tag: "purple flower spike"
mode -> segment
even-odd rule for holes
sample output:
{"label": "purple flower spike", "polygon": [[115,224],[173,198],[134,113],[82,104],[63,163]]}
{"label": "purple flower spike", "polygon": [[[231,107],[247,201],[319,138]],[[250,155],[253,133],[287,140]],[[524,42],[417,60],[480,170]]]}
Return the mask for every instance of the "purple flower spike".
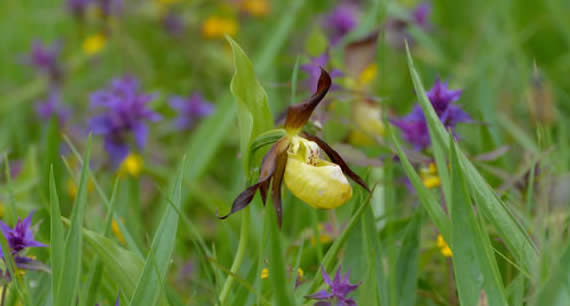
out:
{"label": "purple flower spike", "polygon": [[183,130],[192,128],[196,120],[209,115],[212,114],[215,108],[214,105],[205,100],[201,94],[197,92],[188,97],[184,97],[176,96],[171,97],[169,103],[172,108],[178,111],[179,115],[176,121],[176,125],[178,129]]}
{"label": "purple flower spike", "polygon": [[99,3],[99,7],[104,16],[119,15],[121,12],[123,8],[123,0],[95,0]]}
{"label": "purple flower spike", "polygon": [[430,29],[431,29],[432,26],[430,22],[430,17],[432,9],[432,5],[431,4],[427,2],[423,2],[423,3],[418,4],[411,13],[413,22],[419,27],[426,31]]}
{"label": "purple flower spike", "polygon": [[62,70],[58,59],[60,54],[60,43],[55,43],[50,46],[45,45],[38,41],[34,41],[32,44],[32,49],[29,53],[24,60],[27,64],[34,66],[40,73],[43,73],[49,77],[50,81],[57,82],[61,81],[62,77]]}
{"label": "purple flower spike", "polygon": [[[299,66],[301,70],[308,74],[308,78],[306,81],[308,89],[312,92],[317,92],[318,81],[321,73],[321,67],[325,68],[328,65],[329,59],[328,51],[317,57],[312,58],[310,63]],[[329,74],[332,79],[337,78],[343,76],[343,74],[340,70],[332,69]],[[331,90],[339,87],[333,84]]]}
{"label": "purple flower spike", "polygon": [[104,108],[105,112],[92,118],[90,122],[90,129],[95,135],[104,135],[104,146],[114,164],[117,165],[129,154],[129,145],[128,138],[132,133],[136,146],[140,149],[145,148],[148,132],[147,121],[155,122],[161,119],[161,116],[146,106],[150,102],[155,98],[155,94],[146,94],[140,93],[139,82],[135,78],[128,76],[124,76],[126,77],[114,79],[108,88],[97,91],[91,94],[90,103],[92,108]]}
{"label": "purple flower spike", "polygon": [[346,4],[340,4],[327,15],[325,16],[323,21],[323,25],[330,34],[330,42],[331,46],[335,45],[358,25],[358,10],[355,4],[344,3]]}
{"label": "purple flower spike", "polygon": [[51,119],[52,116],[56,116],[60,125],[64,125],[71,113],[70,109],[63,105],[61,101],[61,95],[57,89],[53,89],[46,100],[39,101],[36,108],[36,111],[40,119],[47,121]]}
{"label": "purple flower spike", "polygon": [[87,9],[92,0],[67,0],[67,6],[70,12],[75,16],[79,18],[81,18],[84,16]]}
{"label": "purple flower spike", "polygon": [[428,98],[432,104],[438,116],[441,116],[447,109],[450,103],[457,101],[460,97],[462,93],[462,90],[448,90],[448,82],[441,82],[439,78],[440,77],[436,77],[435,84],[426,94]]}
{"label": "purple flower spike", "polygon": [[184,21],[181,16],[171,11],[166,16],[162,18],[162,22],[161,22],[163,27],[168,34],[174,37],[181,37],[184,33],[184,27],[185,29]]}
{"label": "purple flower spike", "polygon": [[[426,94],[432,105],[436,113],[446,129],[451,129],[453,133],[455,126],[459,123],[472,121],[471,117],[457,105],[451,104],[460,98],[463,90],[449,90],[447,82],[441,82],[438,76],[434,85]],[[431,144],[426,119],[419,104],[416,104],[411,112],[406,116],[399,119],[389,120],[402,131],[404,139],[415,147],[416,150],[422,150]]]}
{"label": "purple flower spike", "polygon": [[31,247],[46,247],[48,246],[35,240],[34,239],[32,229],[31,229],[33,212],[32,212],[23,220],[18,219],[17,223],[13,229],[6,224],[0,220],[0,228],[3,234],[7,241],[12,254],[15,255],[19,253],[25,249]]}
{"label": "purple flower spike", "polygon": [[341,274],[341,266],[337,271],[333,281],[330,278],[327,274],[323,266],[321,266],[322,277],[327,285],[329,285],[330,291],[322,290],[315,293],[305,298],[319,300],[315,305],[324,306],[340,305],[349,306],[356,305],[356,302],[351,298],[346,296],[351,292],[357,289],[360,284],[351,284],[349,278],[349,271],[343,277]]}

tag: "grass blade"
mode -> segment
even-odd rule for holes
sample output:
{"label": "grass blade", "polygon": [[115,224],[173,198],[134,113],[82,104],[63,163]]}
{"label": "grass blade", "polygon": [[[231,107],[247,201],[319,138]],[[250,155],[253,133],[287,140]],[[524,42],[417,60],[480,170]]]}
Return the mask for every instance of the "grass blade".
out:
{"label": "grass blade", "polygon": [[[130,305],[155,305],[160,296],[163,285],[162,281],[165,279],[167,271],[175,245],[179,217],[177,211],[167,204],[165,213],[153,239],[152,245],[144,265],[144,269],[139,279],[134,293],[130,301]],[[181,199],[181,194],[182,178],[184,166],[184,160],[176,179],[169,196],[176,207],[180,209],[182,204]]]}
{"label": "grass blade", "polygon": [[[500,236],[505,242],[512,253],[522,262],[522,266],[529,272],[537,261],[537,251],[532,241],[526,232],[522,227],[514,218],[511,213],[468,159],[459,149],[457,152],[459,163],[466,178],[466,182],[481,210],[492,225],[496,227]],[[408,47],[407,49],[408,63],[410,72],[419,103],[423,111],[426,118],[433,146],[440,146],[445,151],[449,150],[450,143],[448,134],[435,112],[430,102],[425,93],[420,76],[416,70]],[[441,166],[442,165],[438,165],[438,170]]]}
{"label": "grass blade", "polygon": [[89,170],[89,166],[91,143],[91,137],[89,135],[85,157],[80,176],[80,181],[71,216],[71,227],[65,241],[65,253],[64,266],[61,272],[61,276],[54,298],[54,305],[75,305],[80,282],[83,241],[81,232],[87,201],[87,175]]}
{"label": "grass blade", "polygon": [[452,236],[453,265],[459,294],[459,298],[462,305],[478,305],[480,297],[484,292],[490,305],[507,305],[504,289],[493,252],[486,231],[480,226],[475,217],[472,204],[466,188],[464,175],[459,165],[456,145],[452,140],[450,153],[452,202],[451,206]]}
{"label": "grass blade", "polygon": [[50,205],[50,253],[52,273],[51,283],[52,287],[52,292],[54,300],[59,296],[58,289],[61,283],[65,260],[64,245],[64,232],[63,225],[61,221],[61,215],[57,190],[55,182],[53,165],[50,169],[49,183]]}

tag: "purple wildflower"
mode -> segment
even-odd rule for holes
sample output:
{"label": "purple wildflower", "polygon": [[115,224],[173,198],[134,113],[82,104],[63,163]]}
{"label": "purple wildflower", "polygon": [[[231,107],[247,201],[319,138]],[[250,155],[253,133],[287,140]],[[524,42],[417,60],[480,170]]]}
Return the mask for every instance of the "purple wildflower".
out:
{"label": "purple wildflower", "polygon": [[356,302],[351,298],[346,296],[351,292],[357,289],[360,284],[351,284],[349,278],[349,271],[342,277],[340,266],[332,282],[330,278],[327,274],[323,266],[321,266],[322,277],[327,285],[329,285],[330,291],[322,290],[315,293],[305,298],[319,300],[319,302],[314,305],[325,306],[330,306],[334,305],[345,306],[349,306],[356,305]]}
{"label": "purple wildflower", "polygon": [[335,45],[351,31],[358,26],[358,10],[356,5],[348,3],[343,3],[334,8],[329,14],[324,17],[323,24],[330,36],[330,41],[331,47]]}
{"label": "purple wildflower", "polygon": [[414,44],[414,40],[409,31],[409,27],[414,24],[424,31],[428,31],[432,28],[432,24],[430,22],[430,17],[432,8],[431,4],[427,2],[424,2],[417,5],[413,10],[409,12],[409,18],[388,18],[385,26],[386,34],[386,39],[391,46],[398,49],[404,49],[406,40],[410,46]]}
{"label": "purple wildflower", "polygon": [[179,115],[176,121],[176,127],[182,130],[191,128],[196,120],[202,117],[210,115],[214,110],[214,105],[205,100],[200,93],[195,92],[191,96],[187,97],[183,97],[177,96],[171,97],[169,103],[171,107],[179,112]]}
{"label": "purple wildflower", "polygon": [[38,41],[34,41],[32,44],[32,49],[30,53],[25,57],[25,62],[33,66],[41,73],[43,73],[49,77],[50,81],[57,82],[61,81],[63,73],[58,59],[60,54],[60,43],[55,43],[50,46],[45,45]]}
{"label": "purple wildflower", "polygon": [[177,14],[171,11],[166,15],[162,18],[162,25],[166,32],[172,36],[177,37],[181,37],[184,33],[184,26],[185,28],[184,22],[180,15]]}
{"label": "purple wildflower", "polygon": [[[445,127],[449,128],[453,131],[457,124],[463,122],[469,122],[472,120],[470,116],[458,106],[451,103],[458,100],[462,93],[462,90],[449,90],[447,82],[441,82],[438,76],[434,85],[426,94],[439,118]],[[399,128],[403,133],[403,138],[411,144],[418,150],[422,150],[431,144],[426,119],[419,104],[416,104],[412,110],[408,115],[395,120],[390,121]]]}
{"label": "purple wildflower", "polygon": [[87,9],[92,0],[67,0],[67,6],[69,10],[74,15],[79,18],[81,18],[84,16]]}
{"label": "purple wildflower", "polygon": [[429,19],[431,14],[432,9],[432,5],[431,4],[427,2],[423,2],[423,3],[418,4],[411,13],[413,23],[414,23],[419,27],[426,31],[430,29],[432,26]]}
{"label": "purple wildflower", "polygon": [[39,101],[36,107],[36,111],[40,119],[45,120],[45,121],[50,120],[52,116],[56,116],[60,125],[65,124],[70,114],[70,109],[62,105],[61,99],[61,95],[57,89],[53,89],[46,100]]}
{"label": "purple wildflower", "polygon": [[140,93],[139,81],[132,77],[124,76],[126,77],[114,79],[108,88],[96,91],[90,96],[90,103],[92,108],[101,107],[107,110],[104,113],[93,117],[90,122],[90,128],[93,133],[97,135],[104,135],[104,147],[110,156],[113,163],[117,165],[128,155],[129,151],[128,136],[133,133],[136,145],[139,149],[143,149],[146,144],[148,132],[146,121],[155,122],[161,119],[161,116],[147,107],[147,103],[151,101],[155,98],[155,94],[146,94]]}
{"label": "purple wildflower", "polygon": [[123,0],[97,0],[100,9],[104,16],[119,15],[121,12],[123,8]]}
{"label": "purple wildflower", "polygon": [[[316,92],[319,78],[321,73],[321,67],[325,67],[328,65],[329,59],[328,51],[317,57],[312,58],[310,63],[299,66],[301,70],[308,74],[308,79],[306,80],[308,89],[312,92]],[[343,73],[339,70],[333,68],[330,72],[330,76],[332,79],[343,76]],[[333,84],[332,89],[339,88]]]}
{"label": "purple wildflower", "polygon": [[46,247],[48,246],[35,240],[34,239],[32,230],[31,226],[33,213],[32,211],[23,221],[18,218],[18,221],[13,229],[6,224],[0,220],[0,228],[3,234],[7,241],[12,254],[15,255],[19,253],[26,248],[31,247]]}

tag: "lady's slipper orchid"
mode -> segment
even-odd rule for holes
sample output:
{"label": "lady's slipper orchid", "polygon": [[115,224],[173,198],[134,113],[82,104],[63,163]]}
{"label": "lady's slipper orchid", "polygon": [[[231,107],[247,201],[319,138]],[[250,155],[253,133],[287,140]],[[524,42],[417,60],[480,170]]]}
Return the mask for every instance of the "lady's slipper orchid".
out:
{"label": "lady's slipper orchid", "polygon": [[[289,107],[285,123],[287,134],[275,143],[264,157],[262,161],[258,182],[244,190],[234,201],[230,212],[226,215],[218,218],[225,219],[230,215],[246,207],[252,201],[255,194],[259,189],[264,205],[266,200],[268,191],[271,184],[273,202],[278,219],[278,224],[281,225],[282,212],[281,201],[281,187],[283,180],[293,194],[314,208],[335,208],[347,202],[352,196],[352,188],[345,176],[348,176],[368,191],[370,190],[362,179],[349,168],[339,154],[320,138],[301,131],[320,101],[324,98],[331,86],[331,76],[322,68],[316,92],[307,101]],[[321,159],[321,150],[326,153],[330,161]]]}

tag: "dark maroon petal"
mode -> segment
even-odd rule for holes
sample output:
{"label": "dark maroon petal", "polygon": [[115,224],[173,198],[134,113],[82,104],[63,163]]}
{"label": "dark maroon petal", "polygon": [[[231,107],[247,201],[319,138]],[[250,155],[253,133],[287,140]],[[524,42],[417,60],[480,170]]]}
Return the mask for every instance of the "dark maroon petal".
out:
{"label": "dark maroon petal", "polygon": [[287,117],[285,123],[285,129],[290,130],[298,130],[302,128],[306,123],[309,119],[314,110],[320,102],[323,99],[330,88],[332,83],[330,75],[321,66],[321,74],[318,83],[317,89],[315,93],[306,101],[301,103],[290,106],[288,109]]}
{"label": "dark maroon petal", "polygon": [[250,204],[254,197],[257,190],[258,190],[262,183],[258,183],[249,187],[241,193],[238,196],[234,201],[232,205],[232,207],[229,213],[223,216],[218,216],[217,214],[217,218],[221,219],[225,219],[236,212],[237,212],[246,207]]}
{"label": "dark maroon petal", "polygon": [[281,191],[281,187],[286,166],[287,162],[287,157],[288,157],[286,152],[282,152],[277,159],[275,171],[273,176],[272,191],[272,196],[273,202],[277,217],[278,226],[281,228],[282,222],[282,206]]}
{"label": "dark maroon petal", "polygon": [[340,166],[342,172],[353,180],[360,185],[369,192],[371,191],[364,181],[355,173],[351,170],[339,154],[323,140],[317,137],[318,136],[311,135],[307,133],[303,133],[303,137],[307,138],[309,140],[313,141],[318,144],[321,149],[323,149],[332,162]]}
{"label": "dark maroon petal", "polygon": [[221,216],[216,216],[220,219],[224,219],[246,207],[251,203],[258,189],[261,189],[261,195],[264,204],[265,202],[270,181],[275,171],[278,157],[282,155],[287,150],[289,143],[287,137],[283,137],[273,145],[264,157],[261,166],[260,175],[259,173],[258,183],[249,187],[241,193],[233,202],[231,210],[227,215]]}
{"label": "dark maroon petal", "polygon": [[259,189],[260,191],[261,196],[263,205],[265,206],[267,197],[267,193],[269,188],[270,182],[271,181],[267,180],[262,183]]}

